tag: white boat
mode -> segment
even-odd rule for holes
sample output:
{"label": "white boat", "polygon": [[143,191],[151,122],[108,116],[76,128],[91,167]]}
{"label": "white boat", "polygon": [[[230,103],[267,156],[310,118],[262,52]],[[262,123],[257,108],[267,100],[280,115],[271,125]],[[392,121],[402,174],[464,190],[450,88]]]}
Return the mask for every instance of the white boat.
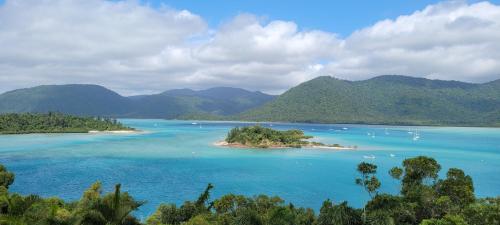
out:
{"label": "white boat", "polygon": [[413,140],[416,141],[420,139],[420,134],[419,136],[418,130],[415,130],[415,132],[413,136]]}
{"label": "white boat", "polygon": [[199,123],[193,122],[190,124],[195,125]]}
{"label": "white boat", "polygon": [[374,159],[377,158],[373,155],[364,155],[363,158],[368,159]]}
{"label": "white boat", "polygon": [[390,154],[390,157],[395,157],[397,155],[393,154]]}
{"label": "white boat", "polygon": [[345,127],[341,129],[346,130],[349,128]]}

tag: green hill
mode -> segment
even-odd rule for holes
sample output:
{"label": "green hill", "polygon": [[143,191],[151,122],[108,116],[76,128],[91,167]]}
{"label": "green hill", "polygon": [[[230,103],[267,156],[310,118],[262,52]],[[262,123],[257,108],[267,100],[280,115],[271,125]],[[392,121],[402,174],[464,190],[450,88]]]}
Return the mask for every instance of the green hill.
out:
{"label": "green hill", "polygon": [[13,113],[34,112],[38,113],[57,112],[74,115],[123,117],[138,118],[162,118],[169,119],[194,117],[209,118],[236,114],[261,105],[273,99],[274,96],[264,94],[260,92],[252,92],[242,89],[221,87],[198,91],[187,89],[172,90],[157,94],[125,97],[101,86],[95,85],[73,84],[69,85],[47,85],[10,91],[0,95],[0,113]]}
{"label": "green hill", "polygon": [[432,125],[496,126],[500,126],[500,80],[482,84],[476,84],[453,81],[432,80],[402,76],[381,76],[361,81],[347,81],[325,76],[316,78],[292,88],[271,102],[263,106],[238,115],[234,119],[262,121],[312,122],[327,123],[353,123],[386,124]]}
{"label": "green hill", "polygon": [[103,87],[95,85],[47,85],[11,91],[0,95],[0,113],[45,112],[58,112],[75,115],[139,118],[243,120],[260,121],[309,122],[324,123],[358,123],[381,124],[423,125],[500,126],[500,80],[479,84],[451,81],[433,80],[403,76],[392,76],[381,76],[361,81],[349,81],[326,77],[319,77],[294,87],[277,97],[258,92],[253,92],[238,88],[220,87],[197,91],[189,89],[174,89],[157,94],[125,97]]}
{"label": "green hill", "polygon": [[96,85],[74,84],[69,85],[46,85],[10,91],[0,95],[0,113],[10,113],[33,112],[43,113],[50,112],[58,112],[75,115],[107,115],[105,116],[119,115],[126,113],[129,108],[131,103],[129,99],[118,94],[101,86]]}
{"label": "green hill", "polygon": [[13,114],[0,114],[0,134],[16,134],[39,133],[85,133],[91,131],[113,131],[134,130],[133,128],[127,127],[118,122],[114,119],[104,118],[84,117],[80,117],[56,113],[40,114],[25,113],[17,114],[11,113]]}
{"label": "green hill", "polygon": [[222,87],[218,87],[199,91],[195,91],[188,89],[180,89],[163,92],[161,95],[167,96],[171,96],[183,99],[186,102],[191,102],[200,111],[217,115],[233,115],[262,105],[274,99],[274,96],[268,95],[261,92],[251,92],[240,88]]}

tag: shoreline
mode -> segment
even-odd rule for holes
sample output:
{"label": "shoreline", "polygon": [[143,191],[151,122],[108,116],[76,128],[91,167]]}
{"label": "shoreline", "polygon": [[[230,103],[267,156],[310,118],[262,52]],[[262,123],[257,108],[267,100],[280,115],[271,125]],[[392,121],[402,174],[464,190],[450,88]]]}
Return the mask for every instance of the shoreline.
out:
{"label": "shoreline", "polygon": [[143,133],[143,131],[137,130],[106,130],[102,131],[96,130],[91,130],[86,133],[88,134],[103,134],[101,133],[108,134],[132,134]]}
{"label": "shoreline", "polygon": [[[325,122],[317,121],[313,122],[297,121],[283,121],[275,120],[277,121],[255,120],[250,120],[216,119],[212,120],[207,118],[205,119],[191,119],[187,118],[183,119],[163,119],[159,118],[162,120],[173,121],[190,121],[210,123],[211,122],[221,122],[240,123],[244,124],[248,123],[255,124],[300,124],[309,125],[313,124],[320,125],[336,125],[341,126],[346,125],[348,126],[353,125],[378,126],[385,127],[389,126],[402,127],[418,127],[441,128],[487,128],[498,129],[500,128],[500,124],[495,125],[485,124],[441,124],[425,123],[421,124],[408,122],[408,123],[403,122],[401,123],[367,122],[357,121],[359,122]],[[124,119],[135,119],[133,118],[121,118]]]}
{"label": "shoreline", "polygon": [[[217,141],[213,143],[213,145],[219,147],[237,148],[241,148],[262,149],[282,149],[291,148],[295,148],[297,147],[279,146],[270,146],[266,148],[262,148],[244,145],[239,143],[229,143],[225,141]],[[338,150],[353,150],[358,149],[355,147],[348,147],[342,146],[336,147],[332,146],[316,145],[304,145],[300,147],[303,148],[315,148],[319,149]]]}
{"label": "shoreline", "polygon": [[0,136],[5,135],[22,135],[39,134],[43,134],[47,135],[54,134],[132,134],[145,133],[145,131],[139,130],[111,130],[101,131],[95,130],[92,130],[88,131],[52,131],[36,132],[38,131],[33,132],[29,132],[9,133],[0,133]]}

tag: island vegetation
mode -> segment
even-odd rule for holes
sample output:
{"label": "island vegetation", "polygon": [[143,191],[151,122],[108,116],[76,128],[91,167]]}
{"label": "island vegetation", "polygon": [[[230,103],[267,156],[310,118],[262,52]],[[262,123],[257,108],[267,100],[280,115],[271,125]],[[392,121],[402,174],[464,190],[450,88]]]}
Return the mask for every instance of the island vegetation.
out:
{"label": "island vegetation", "polygon": [[343,148],[345,147],[335,144],[329,145],[318,142],[306,141],[314,137],[305,135],[303,131],[295,129],[282,131],[255,125],[256,126],[236,127],[228,132],[225,142],[219,142],[218,145],[234,147],[266,148],[290,148],[313,147],[320,147]]}
{"label": "island vegetation", "polygon": [[14,181],[14,174],[0,164],[0,225],[169,225],[344,225],[493,225],[500,224],[500,197],[484,198],[475,198],[473,179],[458,168],[450,168],[444,178],[439,178],[440,164],[432,158],[421,156],[404,160],[401,167],[394,167],[388,173],[399,182],[400,193],[396,195],[378,192],[381,184],[377,176],[377,165],[365,162],[360,163],[357,168],[359,178],[353,177],[353,181],[365,190],[370,199],[363,208],[354,208],[346,202],[336,202],[326,199],[317,214],[313,209],[299,207],[280,198],[261,195],[250,197],[233,194],[228,194],[213,200],[209,196],[214,186],[210,184],[195,201],[187,201],[179,206],[172,204],[161,204],[154,213],[144,221],[138,220],[133,213],[145,202],[136,200],[126,192],[121,192],[119,183],[113,193],[102,194],[101,182],[97,182],[84,192],[79,201],[67,202],[57,197],[45,198],[35,195],[24,196],[9,191],[9,187]]}
{"label": "island vegetation", "polygon": [[122,117],[135,118],[256,121],[320,123],[377,124],[404,125],[471,126],[500,127],[500,79],[482,84],[453,81],[434,80],[407,76],[385,75],[366,80],[350,81],[323,76],[302,83],[277,96],[235,88],[214,88],[198,91],[187,89],[175,89],[152,95],[123,96],[102,86],[78,84],[66,85],[47,85],[10,91],[0,94],[0,113],[46,112],[55,111],[73,115]]}
{"label": "island vegetation", "polygon": [[500,79],[492,82],[481,84],[476,84],[453,81],[432,80],[405,76],[381,76],[366,80],[354,81],[348,81],[325,76],[313,79],[288,90],[272,101],[259,107],[251,109],[233,117],[232,120],[253,121],[270,121],[316,123],[374,124],[407,125],[456,126],[475,126],[500,127]]}
{"label": "island vegetation", "polygon": [[7,114],[0,114],[0,134],[16,134],[39,133],[85,133],[93,131],[131,131],[135,129],[123,125],[115,119],[96,117],[81,117],[56,113],[39,114],[37,113],[24,113],[20,114],[11,113]]}

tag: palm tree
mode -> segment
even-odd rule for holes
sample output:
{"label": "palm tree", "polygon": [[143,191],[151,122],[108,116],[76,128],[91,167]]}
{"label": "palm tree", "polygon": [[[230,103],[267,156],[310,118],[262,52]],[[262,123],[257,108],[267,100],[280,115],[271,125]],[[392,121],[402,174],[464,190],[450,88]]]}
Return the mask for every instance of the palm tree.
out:
{"label": "palm tree", "polygon": [[78,213],[79,218],[76,224],[83,225],[127,225],[140,224],[134,217],[129,214],[138,209],[144,202],[135,201],[128,193],[121,193],[120,189],[121,185],[117,183],[114,193],[108,194],[101,198],[99,195],[94,195],[97,193],[92,193],[93,191],[99,193],[100,191],[100,183],[95,183],[89,192],[85,193],[81,201],[81,207]]}

